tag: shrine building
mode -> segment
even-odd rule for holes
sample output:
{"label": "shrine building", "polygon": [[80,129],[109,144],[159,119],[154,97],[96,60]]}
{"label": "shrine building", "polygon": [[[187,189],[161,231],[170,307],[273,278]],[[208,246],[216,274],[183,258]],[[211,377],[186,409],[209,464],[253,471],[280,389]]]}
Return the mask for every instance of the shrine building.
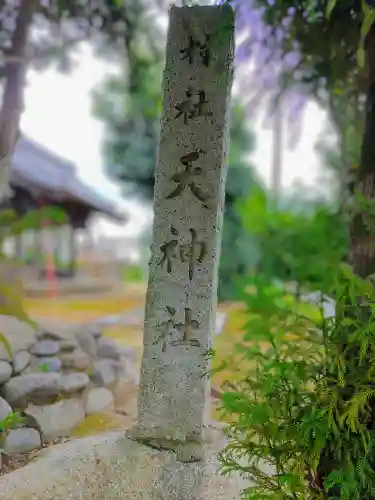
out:
{"label": "shrine building", "polygon": [[[102,214],[118,224],[123,224],[127,219],[126,215],[120,212],[115,205],[77,177],[76,166],[69,162],[30,139],[22,135],[17,144],[13,157],[11,176],[12,197],[7,202],[2,204],[1,208],[12,208],[22,217],[29,211],[44,207],[56,207],[64,211],[64,222],[58,222],[44,221],[41,227],[29,229],[20,235],[7,242],[11,249],[9,253],[25,263],[27,267],[35,269],[39,279],[44,279],[46,274],[46,252],[52,252],[55,264],[55,271],[58,278],[67,278],[75,276],[77,269],[77,232],[83,229],[87,229],[88,223],[94,214]],[[46,236],[48,232],[50,249],[46,249]]]}

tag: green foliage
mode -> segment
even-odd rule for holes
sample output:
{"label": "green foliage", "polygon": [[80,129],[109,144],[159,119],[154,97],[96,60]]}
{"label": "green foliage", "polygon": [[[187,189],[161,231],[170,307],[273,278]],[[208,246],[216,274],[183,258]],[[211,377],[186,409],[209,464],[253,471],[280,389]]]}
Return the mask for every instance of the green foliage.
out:
{"label": "green foliage", "polygon": [[[243,342],[234,348],[242,356],[241,369],[243,376],[239,383],[228,382],[222,401],[223,416],[229,423],[228,432],[229,444],[221,455],[223,472],[236,470],[252,481],[252,485],[243,493],[245,499],[300,500],[373,500],[375,496],[375,465],[374,371],[375,293],[373,276],[363,279],[356,276],[349,265],[341,263],[348,247],[343,217],[329,211],[329,207],[312,205],[310,211],[296,212],[287,208],[275,208],[264,192],[257,190],[242,205],[244,223],[257,239],[261,257],[256,274],[244,277],[239,284],[240,292],[237,298],[247,305],[248,317]],[[373,221],[373,202],[356,195],[355,209]],[[308,309],[303,302],[305,291],[319,290],[321,299],[315,310]],[[336,303],[336,318],[325,318],[323,305],[324,293]],[[290,296],[290,280],[298,284],[295,296]]]}
{"label": "green foliage", "polygon": [[[306,0],[297,3],[293,0],[276,1],[272,6],[265,0],[258,0],[257,4],[265,8],[264,21],[274,27],[278,27],[287,15],[290,8],[295,9],[296,13],[282,49],[288,53],[297,41],[302,57],[297,69],[290,74],[285,74],[285,83],[292,81],[300,87],[300,89],[326,103],[326,97],[337,92],[357,93],[363,91],[364,69],[358,65],[358,50],[361,46],[362,32],[365,16],[361,2],[356,0],[340,1],[324,0],[320,2],[313,2]],[[323,94],[318,91],[323,88],[329,92]]]}
{"label": "green foliage", "polygon": [[284,281],[295,282],[305,286],[312,290],[320,290],[327,293],[335,269],[346,255],[348,244],[344,217],[328,206],[318,202],[304,203],[303,210],[295,211],[292,206],[283,208],[274,204],[265,191],[255,188],[241,205],[240,210],[243,220],[243,226],[253,237],[254,246],[256,246],[258,258],[257,270],[266,275]]}
{"label": "green foliage", "polygon": [[122,76],[114,76],[108,79],[94,94],[94,114],[106,125],[103,152],[107,173],[113,180],[122,182],[124,195],[141,197],[145,200],[152,200],[154,180],[154,172],[159,134],[159,125],[162,104],[161,99],[160,81],[162,70],[161,62],[144,56],[134,55],[128,81]]}
{"label": "green foliage", "polygon": [[[274,284],[261,275],[247,280],[246,291],[242,296],[248,308],[249,318],[243,344],[235,347],[244,357],[242,366],[247,366],[245,378],[222,397],[223,414],[232,422],[228,429],[229,444],[221,456],[224,472],[239,471],[256,484],[246,492],[245,498],[283,500],[289,498],[309,499],[305,476],[306,470],[303,453],[307,455],[306,445],[299,426],[308,411],[324,358],[320,343],[320,338],[313,330],[313,322],[299,314],[296,300],[291,300],[284,288]],[[293,342],[285,340],[285,332],[292,328],[295,335]]]}
{"label": "green foliage", "polygon": [[[28,53],[32,54],[31,63],[36,69],[44,69],[54,63],[60,71],[69,71],[74,65],[72,49],[83,41],[90,41],[97,54],[103,56],[108,60],[118,59],[125,42],[132,38],[135,24],[143,23],[142,35],[152,41],[160,35],[155,26],[145,27],[143,22],[151,7],[162,11],[164,6],[161,1],[157,4],[149,4],[139,0],[100,0],[96,2],[76,0],[55,0],[51,2],[34,2],[32,27],[40,31],[40,37],[30,37]],[[1,16],[0,25],[0,53],[8,54],[13,32],[12,23],[8,21],[17,17],[18,3],[0,2],[0,9]],[[0,64],[0,78],[6,76],[5,57]]]}
{"label": "green foliage", "polygon": [[42,373],[49,372],[49,365],[46,363],[40,363],[38,366],[38,371]]}
{"label": "green foliage", "polygon": [[348,500],[371,499],[375,497],[374,449],[375,439],[372,411],[375,400],[373,360],[374,356],[375,309],[373,305],[375,298],[373,283],[356,277],[347,264],[336,267],[329,294],[336,300],[336,321],[304,315],[297,298],[291,299],[285,288],[260,275],[247,279],[242,298],[248,307],[249,317],[243,344],[235,347],[243,354],[244,364],[247,368],[242,381],[223,395],[222,406],[223,412],[231,422],[228,431],[230,442],[221,455],[224,473],[236,469],[254,482],[246,492],[245,499],[313,499]]}
{"label": "green foliage", "polygon": [[0,454],[2,450],[2,444],[4,440],[8,434],[11,429],[18,426],[24,420],[18,412],[10,412],[4,419],[0,420]]}
{"label": "green foliage", "polygon": [[122,275],[125,283],[139,283],[141,282],[143,278],[143,274],[142,269],[140,266],[127,266],[123,268]]}

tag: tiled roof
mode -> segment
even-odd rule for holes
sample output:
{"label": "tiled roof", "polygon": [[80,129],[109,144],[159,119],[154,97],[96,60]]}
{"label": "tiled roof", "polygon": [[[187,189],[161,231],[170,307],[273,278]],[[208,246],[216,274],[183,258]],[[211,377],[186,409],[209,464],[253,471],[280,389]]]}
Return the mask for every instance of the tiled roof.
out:
{"label": "tiled roof", "polygon": [[75,165],[53,153],[25,136],[21,136],[18,142],[13,156],[13,160],[11,178],[11,183],[16,186],[22,187],[35,194],[43,194],[51,196],[55,200],[61,201],[74,199],[88,205],[97,211],[101,212],[118,221],[122,222],[126,220],[126,216],[118,211],[116,205],[79,179],[76,174],[76,170]]}

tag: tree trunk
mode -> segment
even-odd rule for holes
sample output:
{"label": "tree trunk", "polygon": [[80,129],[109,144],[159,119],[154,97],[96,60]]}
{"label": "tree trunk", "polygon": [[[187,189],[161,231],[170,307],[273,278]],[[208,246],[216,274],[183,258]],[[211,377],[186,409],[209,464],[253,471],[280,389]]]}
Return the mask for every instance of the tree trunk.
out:
{"label": "tree trunk", "polygon": [[[353,190],[361,193],[367,200],[371,201],[375,200],[375,25],[373,25],[366,39],[366,51],[368,71],[368,88],[366,104],[365,129],[362,143],[360,167],[357,170],[353,184]],[[371,235],[369,230],[366,226],[364,218],[365,213],[358,213],[353,217],[350,228],[350,261],[353,266],[356,273],[362,277],[375,273],[375,237]]]}
{"label": "tree trunk", "polygon": [[2,106],[0,112],[0,201],[6,199],[9,194],[9,186],[12,155],[19,136],[19,125],[24,106],[23,99],[25,80],[27,53],[27,44],[29,31],[35,6],[35,0],[21,0],[16,21],[16,26],[12,38],[12,44],[9,53],[9,59],[6,64],[5,69],[5,81],[2,100]]}

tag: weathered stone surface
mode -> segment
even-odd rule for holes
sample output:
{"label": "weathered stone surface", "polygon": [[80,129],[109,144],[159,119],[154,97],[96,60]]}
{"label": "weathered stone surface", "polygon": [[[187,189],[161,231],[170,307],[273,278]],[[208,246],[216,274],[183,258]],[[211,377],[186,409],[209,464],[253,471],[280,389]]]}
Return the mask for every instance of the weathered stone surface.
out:
{"label": "weathered stone surface", "polygon": [[37,402],[46,398],[57,395],[57,380],[60,375],[53,373],[34,373],[30,374],[24,374],[13,378],[6,383],[4,387],[4,398],[10,403],[13,408],[25,408],[29,402]]}
{"label": "weathered stone surface", "polygon": [[88,415],[92,414],[105,412],[114,410],[115,402],[113,393],[109,390],[103,387],[97,387],[89,390],[85,396],[84,400],[85,406],[85,411]]}
{"label": "weathered stone surface", "polygon": [[13,369],[10,363],[9,362],[0,360],[0,384],[2,384],[8,381],[11,377],[13,370]]}
{"label": "weathered stone surface", "polygon": [[79,332],[76,337],[78,343],[81,349],[87,354],[91,357],[95,357],[97,354],[97,344],[95,338],[90,333],[86,332]]}
{"label": "weathered stone surface", "polygon": [[[35,343],[35,330],[28,324],[20,321],[16,318],[4,315],[0,315],[0,320],[1,330],[7,338],[12,348],[13,354],[20,350],[29,350],[31,346]],[[0,343],[0,360],[4,360],[11,361],[11,358],[8,352],[2,343]]]}
{"label": "weathered stone surface", "polygon": [[69,436],[72,430],[84,420],[85,414],[83,403],[78,399],[67,399],[51,405],[39,406],[33,405],[29,405],[25,412],[27,416],[32,418],[35,423],[35,426],[40,430],[42,441],[43,443],[52,441],[60,437],[64,437]]}
{"label": "weathered stone surface", "polygon": [[32,355],[30,364],[28,368],[23,373],[57,372],[55,373],[61,372],[62,364],[59,358],[55,356],[38,356]]}
{"label": "weathered stone surface", "polygon": [[118,381],[120,372],[119,368],[115,366],[115,361],[108,359],[109,360],[103,359],[105,360],[100,360],[93,363],[92,381],[97,385],[106,387],[110,386],[114,384]]}
{"label": "weathered stone surface", "polygon": [[58,353],[60,348],[58,342],[51,340],[41,340],[43,341],[39,341],[31,348],[31,353],[37,356],[53,356]]}
{"label": "weathered stone surface", "polygon": [[13,361],[13,373],[14,375],[18,375],[24,371],[29,365],[31,360],[31,356],[29,352],[25,350],[23,350],[15,353]]}
{"label": "weathered stone surface", "polygon": [[51,331],[43,330],[39,331],[36,335],[37,340],[41,342],[46,340],[51,341],[58,342],[64,340],[64,338],[62,335],[55,333]]}
{"label": "weathered stone surface", "polygon": [[4,396],[11,406],[18,409],[26,408],[29,403],[33,403],[39,405],[52,403],[54,398],[61,395],[63,396],[76,393],[83,390],[89,383],[89,379],[87,375],[82,373],[78,373],[65,375],[61,375],[57,373],[30,373],[15,377],[8,381],[4,386]]}
{"label": "weathered stone surface", "polygon": [[121,356],[124,357],[132,362],[136,362],[137,360],[137,354],[136,350],[132,347],[128,346],[120,346],[120,348]]}
{"label": "weathered stone surface", "polygon": [[121,349],[118,345],[113,339],[109,338],[104,338],[104,337],[99,339],[97,343],[98,349],[97,354],[98,352],[98,356],[112,359],[117,360],[119,360],[121,356]]}
{"label": "weathered stone surface", "polygon": [[135,366],[131,360],[122,356],[119,361],[113,361],[115,371],[116,371],[118,379],[121,380],[133,382],[139,385],[139,379],[140,377],[139,372],[139,368]]}
{"label": "weathered stone surface", "polygon": [[218,464],[217,455],[218,447],[207,446],[207,459],[204,463],[186,464],[178,462],[174,453],[166,451],[158,451],[139,444],[124,437],[124,433],[120,431],[107,434],[103,436],[86,438],[64,443],[42,451],[38,457],[25,467],[12,472],[2,477],[0,484],[0,499],[5,500],[172,500],[240,500],[240,491],[249,485],[237,475],[224,476],[217,474]]}
{"label": "weathered stone surface", "polygon": [[40,447],[41,445],[41,439],[39,431],[33,428],[21,428],[10,430],[4,441],[4,450],[6,454],[10,455],[24,453],[29,452]]}
{"label": "weathered stone surface", "polygon": [[74,351],[78,346],[77,342],[74,340],[61,340],[63,341],[59,341],[60,352],[64,353]]}
{"label": "weathered stone surface", "polygon": [[134,381],[128,381],[120,379],[112,390],[115,400],[115,406],[117,411],[121,414],[129,416],[134,419],[136,418],[138,410],[137,407],[138,387]]}
{"label": "weathered stone surface", "polygon": [[102,330],[101,326],[95,323],[91,323],[93,324],[84,325],[81,331],[85,333],[87,333],[91,335],[96,339],[97,339],[102,336],[103,333]]}
{"label": "weathered stone surface", "polygon": [[62,364],[65,369],[71,369],[79,371],[84,371],[88,369],[92,363],[89,355],[79,348],[78,348],[73,351],[68,353],[63,353],[60,357]]}
{"label": "weathered stone surface", "polygon": [[12,412],[12,408],[11,407],[7,401],[1,397],[0,398],[0,421],[2,421],[8,414]]}
{"label": "weathered stone surface", "polygon": [[[233,73],[234,29],[227,29],[220,44],[204,47],[207,33],[217,33],[225,26],[234,26],[233,12],[229,9],[210,7],[171,8],[164,77],[164,108],[161,122],[160,143],[155,173],[153,238],[151,249],[144,330],[144,345],[140,383],[138,423],[133,435],[163,441],[170,439],[180,442],[189,441],[199,442],[209,396],[209,377],[210,361],[205,354],[211,347],[215,329],[218,270],[227,166],[228,124],[227,120]],[[191,51],[190,37],[204,48]]]}
{"label": "weathered stone surface", "polygon": [[71,374],[61,375],[57,382],[57,386],[59,390],[64,394],[73,394],[81,391],[88,386],[90,381],[88,375],[84,373],[73,373]]}

